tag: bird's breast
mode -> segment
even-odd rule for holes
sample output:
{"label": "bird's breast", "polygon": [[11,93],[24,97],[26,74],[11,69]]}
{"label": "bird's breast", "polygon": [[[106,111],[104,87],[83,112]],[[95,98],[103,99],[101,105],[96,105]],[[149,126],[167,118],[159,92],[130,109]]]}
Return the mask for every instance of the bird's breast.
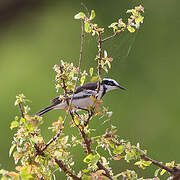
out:
{"label": "bird's breast", "polygon": [[78,99],[74,99],[72,102],[72,103],[75,107],[79,107],[84,108],[92,106],[94,102],[92,100],[90,97],[85,97],[87,98]]}

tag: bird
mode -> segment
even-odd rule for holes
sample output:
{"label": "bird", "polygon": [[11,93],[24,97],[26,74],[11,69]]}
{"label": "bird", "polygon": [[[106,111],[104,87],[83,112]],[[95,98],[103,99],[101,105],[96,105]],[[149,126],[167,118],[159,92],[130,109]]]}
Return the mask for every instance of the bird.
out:
{"label": "bird", "polygon": [[[90,82],[78,87],[77,88],[74,93],[74,97],[73,94],[73,92],[67,93],[69,94],[68,98],[70,102],[71,98],[72,98],[72,106],[78,110],[88,110],[88,106],[89,107],[93,106],[94,102],[92,98],[89,97],[94,96],[96,96],[97,100],[100,100],[106,93],[115,89],[120,89],[125,90],[127,89],[123,87],[117,83],[114,79],[108,78],[103,78],[100,84],[99,92],[97,94],[98,82]],[[51,105],[47,107],[36,113],[36,115],[41,116],[42,116],[46,113],[52,110],[59,109],[65,109],[67,108],[67,104],[66,100],[63,99],[62,96],[59,96],[51,100]]]}

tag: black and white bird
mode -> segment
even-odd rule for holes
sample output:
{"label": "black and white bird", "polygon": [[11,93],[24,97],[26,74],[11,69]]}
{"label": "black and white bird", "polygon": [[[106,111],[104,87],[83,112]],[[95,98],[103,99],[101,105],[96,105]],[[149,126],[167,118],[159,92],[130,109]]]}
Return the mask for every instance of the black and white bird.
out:
{"label": "black and white bird", "polygon": [[[97,90],[98,82],[91,82],[87,83],[82,86],[78,87],[75,91],[72,101],[72,105],[77,109],[89,109],[87,108],[93,106],[94,102],[90,97],[92,96],[96,96],[99,101],[107,92],[115,89],[119,89],[126,90],[126,89],[118,84],[115,80],[108,78],[104,78],[101,83],[100,86],[100,88],[98,93],[97,95]],[[52,110],[57,109],[65,109],[67,106],[67,104],[65,100],[62,100],[59,96],[55,98],[54,98],[51,103],[52,103],[51,105],[43,109],[37,113],[35,113],[39,116],[41,116],[46,113]],[[73,93],[69,93],[72,94],[67,98],[71,99]]]}

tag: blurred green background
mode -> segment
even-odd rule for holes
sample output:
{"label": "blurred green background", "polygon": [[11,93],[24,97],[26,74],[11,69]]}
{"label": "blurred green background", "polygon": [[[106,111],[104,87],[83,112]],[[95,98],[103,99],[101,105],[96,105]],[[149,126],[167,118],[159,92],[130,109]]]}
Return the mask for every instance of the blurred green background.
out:
{"label": "blurred green background", "polygon": [[[103,99],[105,105],[110,107],[113,112],[113,124],[117,125],[119,130],[118,133],[121,138],[130,140],[134,144],[140,142],[142,148],[148,150],[150,156],[159,161],[168,162],[172,160],[180,161],[180,144],[179,140],[180,136],[180,83],[179,79],[180,75],[180,38],[179,34],[180,22],[179,10],[180,4],[178,0],[139,1],[125,0],[98,1],[94,0],[89,1],[67,1],[19,0],[0,0],[0,80],[1,84],[0,93],[1,120],[0,125],[0,160],[1,168],[12,170],[14,167],[13,159],[8,157],[8,153],[11,143],[14,131],[10,131],[10,123],[19,112],[17,108],[14,106],[15,96],[20,93],[24,93],[32,102],[30,105],[32,110],[32,114],[49,104],[50,99],[58,95],[55,90],[53,81],[55,76],[52,68],[54,64],[58,64],[60,59],[68,61],[73,61],[76,65],[79,57],[80,35],[80,22],[73,19],[73,16],[80,11],[87,11],[81,6],[81,2],[83,2],[89,10],[94,9],[97,16],[95,20],[99,25],[106,27],[114,21],[121,17],[126,18],[125,11],[141,4],[145,6],[145,22],[135,34],[125,33],[114,40],[106,42],[105,46],[110,56],[114,58],[111,69],[108,76],[115,79],[123,85],[128,88],[127,92],[114,91],[106,95]],[[94,39],[86,35],[86,43],[82,67],[87,69],[91,66],[95,67],[97,63],[93,60],[96,54],[96,47],[94,47]],[[63,112],[55,111],[45,115],[45,121],[42,132],[47,140],[53,135],[46,129]],[[112,163],[115,174],[126,168],[131,169],[135,167],[131,165],[122,163],[123,161],[117,161]],[[86,155],[81,151],[73,150],[77,171],[85,165],[78,162]],[[99,127],[95,134],[103,133],[107,125],[102,126],[102,122],[96,120],[91,123],[92,128]],[[140,174],[149,177],[153,177],[153,168],[143,171],[139,170]],[[67,133],[71,135],[71,129],[66,128]],[[63,172],[58,176],[65,179]],[[107,36],[110,32],[107,27]],[[105,72],[102,76],[106,77]]]}

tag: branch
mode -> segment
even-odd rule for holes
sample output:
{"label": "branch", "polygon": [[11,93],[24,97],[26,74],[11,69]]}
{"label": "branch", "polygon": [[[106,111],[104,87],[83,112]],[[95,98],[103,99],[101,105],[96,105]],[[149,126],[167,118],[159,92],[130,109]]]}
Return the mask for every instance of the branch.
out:
{"label": "branch", "polygon": [[116,32],[112,35],[107,37],[100,41],[103,43],[108,40],[113,38],[118,35],[122,33],[124,31],[118,31],[120,32]]}
{"label": "branch", "polygon": [[166,170],[168,172],[173,176],[172,179],[172,180],[176,180],[180,179],[180,167],[176,167],[176,166],[172,168],[170,168],[166,166],[161,163],[150,158],[144,154],[141,154],[141,159],[145,160],[146,161],[150,161],[155,165],[162,169]]}
{"label": "branch", "polygon": [[99,169],[100,170],[104,170],[106,174],[103,174],[111,180],[113,180],[110,174],[110,171],[106,168],[105,168],[98,160],[97,165]]}
{"label": "branch", "polygon": [[70,171],[68,170],[66,166],[63,162],[62,160],[58,160],[57,158],[54,158],[55,161],[58,165],[64,172],[66,174],[67,174],[75,180],[81,180],[81,178],[80,178],[75,175]]}
{"label": "branch", "polygon": [[86,146],[87,154],[91,154],[92,153],[91,144],[91,140],[88,139],[86,133],[85,135],[84,129],[79,129],[80,132]]}
{"label": "branch", "polygon": [[60,129],[56,135],[51,139],[50,139],[48,143],[46,143],[46,144],[42,150],[40,151],[43,152],[44,152],[50,144],[57,140],[59,137],[63,128],[64,127],[60,128]]}

